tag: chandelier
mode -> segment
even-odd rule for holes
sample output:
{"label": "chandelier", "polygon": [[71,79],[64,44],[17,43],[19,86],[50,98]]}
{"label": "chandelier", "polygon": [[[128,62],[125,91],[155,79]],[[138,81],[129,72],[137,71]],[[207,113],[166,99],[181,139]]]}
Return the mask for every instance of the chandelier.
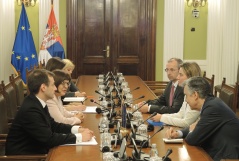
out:
{"label": "chandelier", "polygon": [[38,0],[16,0],[17,4],[17,5],[21,6],[23,2],[23,4],[27,7],[31,7],[29,6],[34,7],[36,5],[36,1]]}
{"label": "chandelier", "polygon": [[189,7],[193,6],[195,8],[200,7],[204,7],[206,4],[207,0],[186,0],[187,2],[187,6]]}

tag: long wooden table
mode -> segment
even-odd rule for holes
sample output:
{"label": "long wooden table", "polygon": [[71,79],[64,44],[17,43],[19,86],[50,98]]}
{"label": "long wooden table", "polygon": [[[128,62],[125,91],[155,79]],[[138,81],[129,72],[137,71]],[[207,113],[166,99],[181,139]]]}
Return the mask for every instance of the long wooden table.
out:
{"label": "long wooden table", "polygon": [[[102,116],[99,114],[87,114],[85,121],[82,124],[83,127],[86,127],[94,131],[98,145],[94,146],[59,146],[52,149],[50,151],[47,158],[47,161],[77,161],[82,160],[97,161],[101,161],[103,156],[99,146],[100,142],[100,136],[98,126],[99,120]],[[165,126],[164,130],[158,133],[151,139],[151,143],[156,143],[158,148],[159,156],[164,156],[170,147],[173,151],[170,157],[173,161],[212,161],[212,160],[205,151],[197,147],[188,145],[187,143],[179,144],[165,144],[162,139],[165,137],[165,132],[167,128]],[[136,100],[134,103],[145,100],[152,99],[156,98],[155,94],[146,86],[142,79],[136,76],[125,76],[125,78],[128,83],[130,88],[133,89],[137,87],[141,88],[132,92],[134,100],[144,94],[145,98],[142,100]],[[93,96],[97,101],[99,95],[94,92],[97,90],[98,82],[95,76],[84,75],[79,77],[77,81],[77,85],[81,91],[85,91],[88,95]],[[126,150],[127,156],[132,156],[132,148],[127,148]],[[150,148],[145,148],[142,150],[146,153],[149,153]],[[87,100],[85,105],[96,105]],[[151,135],[157,131],[158,127],[156,127],[153,132],[148,133]],[[112,149],[115,151],[119,150],[119,144],[117,149]],[[147,118],[149,116],[145,114],[144,118]]]}

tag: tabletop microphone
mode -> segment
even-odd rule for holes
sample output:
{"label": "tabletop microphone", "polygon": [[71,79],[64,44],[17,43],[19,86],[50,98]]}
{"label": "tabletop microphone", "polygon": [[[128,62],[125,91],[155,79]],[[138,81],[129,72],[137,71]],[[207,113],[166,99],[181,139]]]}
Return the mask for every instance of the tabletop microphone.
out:
{"label": "tabletop microphone", "polygon": [[171,159],[167,157],[172,153],[172,149],[168,149],[165,156],[162,158],[162,161],[171,161]]}
{"label": "tabletop microphone", "polygon": [[125,93],[125,94],[130,93],[136,90],[140,89],[140,87],[138,87],[134,88],[134,89],[130,91]]}
{"label": "tabletop microphone", "polygon": [[[124,103],[130,104],[128,103],[132,103],[137,100],[141,99],[145,97],[143,94],[142,96],[141,96],[137,98],[132,100],[133,101],[126,102]],[[124,98],[126,98],[125,96]]]}
{"label": "tabletop microphone", "polygon": [[[100,106],[101,107],[98,107],[96,108],[96,112],[99,114],[105,112],[105,111],[110,112],[109,109],[108,109],[105,107],[99,104],[99,103],[92,99],[90,99],[90,101]],[[99,108],[102,107],[104,109]]]}
{"label": "tabletop microphone", "polygon": [[95,93],[99,94],[103,97],[108,98],[110,98],[110,95],[104,95],[98,91],[96,90],[95,89]]}
{"label": "tabletop microphone", "polygon": [[160,126],[160,128],[150,137],[146,140],[143,141],[140,148],[139,155],[141,153],[142,149],[142,148],[146,148],[149,147],[149,141],[154,135],[155,137],[155,133],[156,134],[165,128],[163,127],[165,126]]}

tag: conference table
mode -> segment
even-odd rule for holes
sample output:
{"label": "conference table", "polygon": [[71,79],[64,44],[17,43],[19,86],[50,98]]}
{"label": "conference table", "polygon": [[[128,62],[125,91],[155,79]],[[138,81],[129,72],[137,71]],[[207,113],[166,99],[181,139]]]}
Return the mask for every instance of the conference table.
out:
{"label": "conference table", "polygon": [[[103,114],[86,114],[86,117],[84,121],[81,126],[88,128],[94,131],[94,134],[99,145],[79,146],[74,145],[62,146],[58,146],[51,149],[48,154],[46,161],[77,161],[81,160],[98,161],[103,161],[103,154],[100,150],[100,135],[98,127],[99,121]],[[164,143],[163,138],[165,137],[165,133],[168,127],[169,126],[165,126],[163,130],[154,135],[151,139],[151,144],[156,143],[159,154],[160,157],[164,156],[169,148],[171,148],[173,152],[169,157],[170,157],[172,161],[212,161],[209,155],[201,148],[189,145],[185,142],[178,144],[168,144]],[[138,90],[132,91],[133,97],[134,99],[138,98],[144,94],[145,98],[133,101],[134,104],[145,100],[157,98],[155,94],[150,90],[140,77],[136,76],[125,76],[125,81],[127,81],[130,89],[133,89],[137,87],[141,87]],[[95,93],[98,88],[98,81],[95,75],[81,75],[77,80],[76,84],[80,90],[86,92],[87,95],[96,100],[99,98],[99,94]],[[127,147],[126,152],[127,156],[132,156],[132,152],[133,148]],[[88,106],[97,106],[93,103],[88,98],[85,103]],[[148,133],[152,136],[160,127],[155,126],[154,131]],[[145,153],[149,153],[150,148],[144,148],[141,150]],[[111,150],[115,151],[119,150],[120,146],[121,145],[117,145],[117,148]],[[149,114],[144,114],[144,119],[148,118]],[[110,130],[113,132],[113,129]]]}

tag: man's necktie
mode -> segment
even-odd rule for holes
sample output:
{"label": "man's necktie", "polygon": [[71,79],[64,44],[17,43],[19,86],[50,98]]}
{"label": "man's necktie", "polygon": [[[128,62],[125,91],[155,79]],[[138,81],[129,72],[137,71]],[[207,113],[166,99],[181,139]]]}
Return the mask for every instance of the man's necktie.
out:
{"label": "man's necktie", "polygon": [[171,91],[170,92],[169,105],[171,107],[173,102],[174,92],[174,85],[172,83]]}
{"label": "man's necktie", "polygon": [[45,113],[46,113],[48,116],[49,112],[47,104],[44,108]]}

